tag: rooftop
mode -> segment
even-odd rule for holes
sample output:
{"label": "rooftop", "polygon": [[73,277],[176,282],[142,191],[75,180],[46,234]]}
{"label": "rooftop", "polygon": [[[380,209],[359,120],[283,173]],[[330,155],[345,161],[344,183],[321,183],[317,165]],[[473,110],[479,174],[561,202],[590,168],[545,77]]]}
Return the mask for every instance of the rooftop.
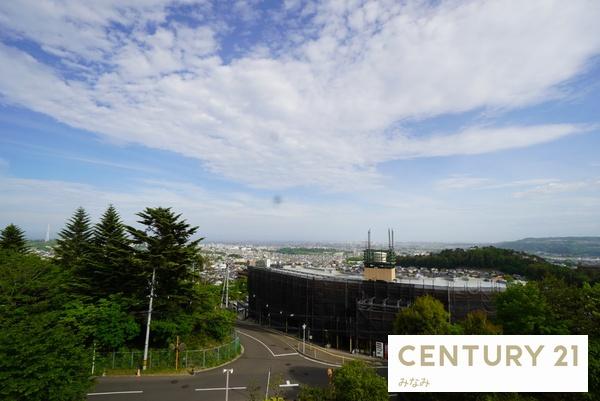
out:
{"label": "rooftop", "polygon": [[[499,279],[483,279],[466,275],[455,277],[430,277],[407,275],[397,271],[396,278],[393,282],[404,284],[409,284],[421,287],[443,289],[450,288],[460,290],[503,291],[506,287],[506,281]],[[358,281],[365,280],[362,273],[350,273],[344,272],[331,268],[321,268],[315,267],[311,268],[286,265],[282,267],[277,267],[273,266],[265,269],[287,274],[305,277],[325,277],[332,280],[349,281]]]}

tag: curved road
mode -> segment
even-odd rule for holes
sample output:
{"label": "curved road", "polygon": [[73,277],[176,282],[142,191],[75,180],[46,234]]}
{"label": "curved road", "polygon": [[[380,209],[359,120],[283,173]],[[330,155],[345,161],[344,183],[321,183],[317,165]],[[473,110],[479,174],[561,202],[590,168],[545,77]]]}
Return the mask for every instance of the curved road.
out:
{"label": "curved road", "polygon": [[249,388],[255,387],[257,399],[264,399],[270,372],[271,384],[279,377],[285,386],[280,388],[282,394],[288,399],[294,399],[298,391],[296,384],[303,384],[323,386],[327,385],[327,368],[331,366],[325,363],[310,360],[299,354],[287,343],[285,337],[264,330],[257,326],[240,324],[236,327],[245,350],[240,358],[222,367],[198,373],[194,376],[150,376],[136,377],[128,376],[99,378],[97,384],[87,398],[91,401],[133,401],[137,400],[160,401],[168,400],[179,401],[201,400],[208,401],[225,399],[225,383],[226,379],[223,368],[234,369],[229,378],[229,401],[249,400]]}

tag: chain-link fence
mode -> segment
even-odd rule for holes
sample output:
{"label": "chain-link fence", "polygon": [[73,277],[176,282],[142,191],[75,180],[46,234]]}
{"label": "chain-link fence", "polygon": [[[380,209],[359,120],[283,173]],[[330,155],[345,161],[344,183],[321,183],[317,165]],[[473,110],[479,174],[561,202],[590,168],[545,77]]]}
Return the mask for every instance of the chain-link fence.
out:
{"label": "chain-link fence", "polygon": [[[171,349],[153,350],[149,350],[148,357],[148,369],[159,370],[166,370],[175,369],[176,365],[176,359],[178,358],[178,368],[183,369],[202,369],[217,366],[230,360],[240,354],[241,350],[240,342],[238,336],[232,341],[217,347],[198,350],[180,350],[178,356],[176,351]],[[142,366],[143,356],[143,351],[135,350],[136,351],[114,352],[102,353],[96,352],[93,364],[93,374],[101,374],[104,372],[112,370],[136,370]]]}

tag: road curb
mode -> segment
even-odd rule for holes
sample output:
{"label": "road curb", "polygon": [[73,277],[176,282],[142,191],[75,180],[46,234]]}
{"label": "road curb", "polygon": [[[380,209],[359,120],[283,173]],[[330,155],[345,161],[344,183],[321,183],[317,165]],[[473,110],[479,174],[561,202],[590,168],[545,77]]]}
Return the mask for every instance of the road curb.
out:
{"label": "road curb", "polygon": [[[368,357],[362,358],[362,357],[339,355],[332,353],[326,348],[310,343],[310,347],[316,348],[338,359],[351,361],[352,360],[363,361],[375,367],[380,367],[386,364]],[[242,322],[242,325],[247,325],[257,327],[273,334],[279,335],[294,343],[298,341],[298,338],[290,336],[290,335],[280,331],[251,322]],[[286,342],[291,348],[296,350],[302,356],[313,361],[341,366],[338,362],[333,362],[316,358],[307,353],[295,348],[294,346],[286,341]]]}

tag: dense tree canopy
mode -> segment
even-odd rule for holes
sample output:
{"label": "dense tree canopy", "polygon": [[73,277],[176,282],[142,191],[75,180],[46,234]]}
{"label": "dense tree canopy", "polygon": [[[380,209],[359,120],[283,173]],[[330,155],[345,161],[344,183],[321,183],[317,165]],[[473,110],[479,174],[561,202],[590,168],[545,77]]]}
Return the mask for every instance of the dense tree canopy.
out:
{"label": "dense tree canopy", "polygon": [[375,370],[370,367],[363,362],[354,360],[346,363],[340,368],[334,370],[332,382],[328,388],[316,388],[308,386],[301,388],[299,396],[299,401],[387,401],[389,397],[387,389],[387,381],[376,373]]}
{"label": "dense tree canopy", "polygon": [[17,226],[13,224],[8,224],[0,233],[0,249],[5,250],[13,251],[15,252],[24,253],[28,250],[24,232]]}
{"label": "dense tree canopy", "polygon": [[10,401],[71,401],[83,399],[87,390],[91,384],[89,377],[89,355],[78,332],[74,330],[63,319],[66,305],[70,300],[65,273],[48,261],[43,260],[34,255],[24,255],[13,252],[0,252],[0,384],[0,399]]}
{"label": "dense tree canopy", "polygon": [[80,300],[75,300],[66,305],[66,310],[62,320],[79,333],[87,347],[93,346],[99,349],[112,350],[117,349],[139,334],[140,330],[140,326],[131,315],[126,312],[121,300],[112,295],[109,299],[101,299],[94,303],[85,303]]}
{"label": "dense tree canopy", "polygon": [[440,301],[430,296],[418,297],[412,305],[403,309],[398,313],[394,322],[394,334],[412,335],[415,334],[428,334],[432,335],[439,334],[451,334],[453,328],[449,321],[449,315]]}
{"label": "dense tree canopy", "polygon": [[497,320],[502,325],[505,334],[567,334],[567,330],[563,322],[554,318],[552,314],[546,299],[542,296],[537,282],[529,282],[525,285],[516,284],[511,286],[504,292],[499,294],[496,299],[497,313]]}
{"label": "dense tree canopy", "polygon": [[469,312],[464,320],[460,324],[463,334],[472,335],[490,335],[501,334],[502,330],[501,327],[493,323],[486,312],[482,310],[474,310],[476,311]]}
{"label": "dense tree canopy", "polygon": [[124,226],[115,208],[110,205],[98,223],[92,227],[90,219],[83,208],[78,208],[59,235],[53,261],[45,260],[34,254],[19,253],[22,235],[16,226],[6,227],[1,238],[7,246],[0,249],[0,400],[35,400],[69,401],[83,399],[90,385],[91,361],[96,352],[125,349],[139,349],[143,344],[142,328],[146,321],[151,270],[157,270],[155,309],[151,330],[151,345],[166,349],[178,335],[188,347],[200,347],[221,342],[231,336],[234,317],[233,313],[219,308],[219,288],[194,279],[194,274],[203,262],[198,246],[200,239],[193,239],[198,227],[191,227],[180,216],[165,208],[149,208],[140,213],[143,230]]}
{"label": "dense tree canopy", "polygon": [[397,257],[396,261],[398,265],[449,269],[462,268],[485,269],[497,270],[509,274],[518,274],[531,279],[541,279],[549,275],[560,277],[572,283],[581,283],[590,279],[585,272],[551,264],[540,257],[511,250],[490,247],[476,247],[468,249],[448,249],[430,255],[402,256]]}

